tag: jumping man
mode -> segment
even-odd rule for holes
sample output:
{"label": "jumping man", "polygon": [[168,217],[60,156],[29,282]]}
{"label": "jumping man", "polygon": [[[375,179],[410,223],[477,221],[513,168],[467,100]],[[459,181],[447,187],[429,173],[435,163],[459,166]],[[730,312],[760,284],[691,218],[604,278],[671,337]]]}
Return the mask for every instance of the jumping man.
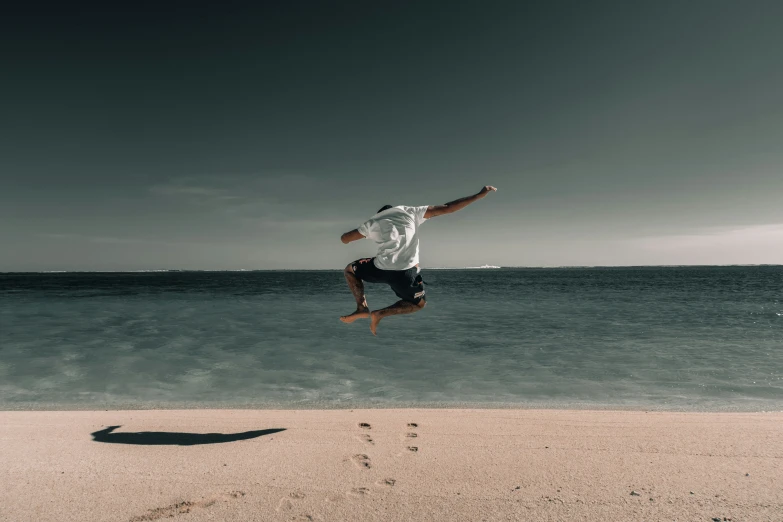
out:
{"label": "jumping man", "polygon": [[[370,318],[370,329],[375,336],[379,321],[386,316],[415,313],[426,305],[425,293],[419,267],[419,251],[418,228],[426,219],[455,212],[497,190],[491,186],[485,186],[479,193],[441,205],[412,207],[386,205],[360,227],[342,235],[341,240],[345,244],[368,237],[378,244],[377,257],[360,259],[346,266],[344,273],[357,304],[356,311],[339,319],[346,323],[351,323],[360,318]],[[363,282],[388,284],[401,300],[386,308],[371,312],[365,299]]]}

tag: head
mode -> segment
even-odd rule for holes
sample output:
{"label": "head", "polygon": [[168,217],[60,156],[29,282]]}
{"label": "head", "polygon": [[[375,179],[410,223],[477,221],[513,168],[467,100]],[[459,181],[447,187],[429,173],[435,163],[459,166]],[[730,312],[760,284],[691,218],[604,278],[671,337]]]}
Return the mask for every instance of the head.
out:
{"label": "head", "polygon": [[380,208],[377,212],[378,213],[382,212],[388,209],[393,208],[392,205],[384,205],[384,206]]}

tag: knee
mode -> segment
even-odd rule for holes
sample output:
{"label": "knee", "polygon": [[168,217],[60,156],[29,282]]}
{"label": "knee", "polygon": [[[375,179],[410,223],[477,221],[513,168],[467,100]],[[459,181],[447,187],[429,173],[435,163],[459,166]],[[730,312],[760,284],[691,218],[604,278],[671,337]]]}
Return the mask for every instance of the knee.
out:
{"label": "knee", "polygon": [[417,305],[419,309],[423,309],[426,305],[426,301],[422,299],[422,300],[415,304]]}

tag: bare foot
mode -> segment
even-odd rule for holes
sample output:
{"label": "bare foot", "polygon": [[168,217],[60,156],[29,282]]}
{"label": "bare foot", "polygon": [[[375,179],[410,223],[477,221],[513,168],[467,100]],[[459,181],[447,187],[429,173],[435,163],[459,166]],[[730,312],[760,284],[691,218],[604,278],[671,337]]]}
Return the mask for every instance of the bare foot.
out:
{"label": "bare foot", "polygon": [[348,324],[352,323],[356,320],[361,318],[365,318],[369,317],[370,313],[369,308],[358,308],[354,313],[340,317],[341,321]]}
{"label": "bare foot", "polygon": [[371,322],[370,325],[370,329],[373,334],[373,335],[377,335],[376,332],[377,327],[381,319],[381,315],[376,312],[371,312],[370,314],[370,318]]}

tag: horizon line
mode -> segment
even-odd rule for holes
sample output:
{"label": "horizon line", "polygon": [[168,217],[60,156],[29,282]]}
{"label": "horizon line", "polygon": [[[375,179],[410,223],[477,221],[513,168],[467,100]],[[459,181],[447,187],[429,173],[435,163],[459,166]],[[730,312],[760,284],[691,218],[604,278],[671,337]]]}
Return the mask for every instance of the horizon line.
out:
{"label": "horizon line", "polygon": [[[539,266],[511,265],[501,266],[422,267],[421,270],[487,270],[510,269],[577,269],[600,268],[670,268],[703,267],[783,267],[783,264],[776,264],[763,263],[759,264],[670,264],[648,265],[561,265]],[[156,273],[179,272],[280,272],[284,271],[291,272],[318,271],[342,271],[342,268],[299,268],[295,269],[285,268],[271,268],[265,269],[260,268],[256,269],[148,269],[126,270],[49,270],[27,271],[0,271],[0,274],[46,274],[69,273]]]}

